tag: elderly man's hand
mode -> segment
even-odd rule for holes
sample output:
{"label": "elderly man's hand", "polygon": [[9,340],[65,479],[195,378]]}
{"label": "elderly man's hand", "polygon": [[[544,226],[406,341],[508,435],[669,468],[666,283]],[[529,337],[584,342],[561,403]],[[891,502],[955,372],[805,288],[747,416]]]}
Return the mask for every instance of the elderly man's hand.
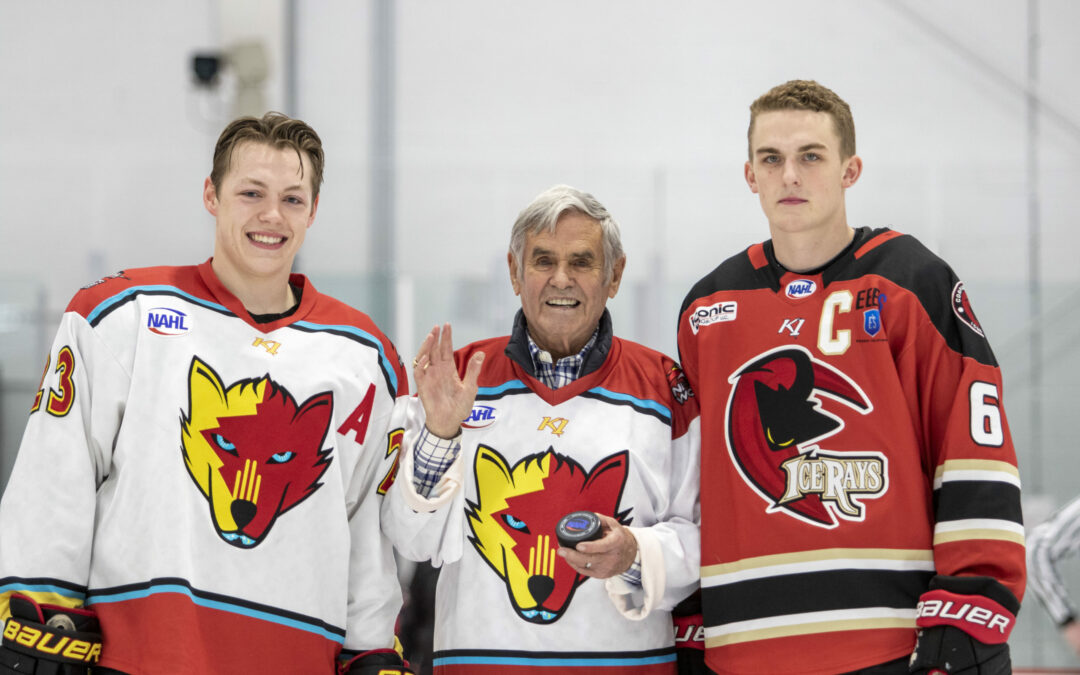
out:
{"label": "elderly man's hand", "polygon": [[597,514],[602,523],[602,535],[599,539],[578,543],[575,549],[560,547],[557,553],[563,557],[571,567],[581,575],[603,579],[627,572],[637,556],[638,546],[636,539],[630,531],[613,518],[602,514]]}
{"label": "elderly man's hand", "polygon": [[425,339],[413,363],[413,374],[420,400],[425,412],[427,429],[440,438],[453,438],[459,433],[461,422],[469,416],[478,388],[477,383],[485,353],[479,352],[471,358],[466,369],[464,381],[459,378],[453,355],[450,323],[445,323],[441,331],[436,325]]}

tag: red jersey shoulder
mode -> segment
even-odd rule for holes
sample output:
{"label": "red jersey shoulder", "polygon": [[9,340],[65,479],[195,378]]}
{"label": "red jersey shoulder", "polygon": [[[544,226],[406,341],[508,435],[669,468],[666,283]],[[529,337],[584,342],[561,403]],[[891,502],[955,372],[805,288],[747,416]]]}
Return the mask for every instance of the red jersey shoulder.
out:
{"label": "red jersey shoulder", "polygon": [[378,340],[395,371],[398,387],[396,395],[400,396],[408,394],[408,381],[401,357],[393,343],[377,325],[371,317],[362,311],[331,296],[320,293],[309,283],[305,279],[304,295],[313,294],[315,302],[310,313],[305,316],[304,320],[319,324],[332,326],[336,325],[349,326],[360,330]]}
{"label": "red jersey shoulder", "polygon": [[614,337],[612,353],[618,353],[619,362],[607,377],[604,387],[612,390],[661,403],[671,408],[673,414],[682,413],[680,417],[691,418],[697,414],[697,403],[689,383],[679,364],[667,355],[635,342]]}
{"label": "red jersey shoulder", "polygon": [[467,364],[470,358],[479,351],[485,353],[485,359],[482,365],[479,381],[479,386],[495,386],[517,377],[514,372],[510,358],[506,356],[505,351],[509,341],[509,336],[501,336],[473,342],[460,349],[456,350],[454,354],[455,362],[460,374],[464,376]]}
{"label": "red jersey shoulder", "polygon": [[193,295],[209,299],[207,290],[199,277],[196,266],[157,266],[122,270],[101,278],[82,287],[73,297],[67,307],[66,311],[78,313],[85,317],[106,300],[131,289],[152,286],[163,286],[172,287]]}

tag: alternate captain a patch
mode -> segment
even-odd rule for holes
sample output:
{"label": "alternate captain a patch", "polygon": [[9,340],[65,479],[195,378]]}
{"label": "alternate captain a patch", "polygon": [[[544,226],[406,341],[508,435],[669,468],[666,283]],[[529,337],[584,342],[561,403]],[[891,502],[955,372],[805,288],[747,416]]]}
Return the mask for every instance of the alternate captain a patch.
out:
{"label": "alternate captain a patch", "polygon": [[332,392],[316,394],[299,405],[286,389],[266,375],[258,379],[244,379],[227,386],[209,365],[194,357],[189,372],[189,408],[181,417],[182,453],[188,473],[209,504],[212,524],[223,540],[239,548],[251,549],[264,540],[279,517],[306,499],[322,485],[319,480],[330,464],[332,448],[322,449],[329,430],[333,403]]}
{"label": "alternate captain a patch", "polygon": [[478,503],[469,503],[467,512],[473,546],[505,584],[510,602],[518,616],[531,623],[549,624],[557,620],[568,610],[576,590],[588,578],[580,575],[557,554],[556,525],[563,516],[573,511],[586,510],[611,516],[625,524],[629,524],[629,509],[620,513],[619,506],[628,472],[628,452],[624,450],[602,459],[588,472],[576,461],[552,450],[527,456],[511,467],[502,455],[491,447],[480,445],[474,460]]}
{"label": "alternate captain a patch", "polygon": [[[871,413],[872,405],[862,390],[842,372],[811,357],[808,351],[800,347],[773,349],[754,358],[729,378],[732,388],[726,417],[728,447],[743,479],[768,503],[767,513],[782,513],[812,525],[832,529],[842,520],[859,521],[866,519],[863,500],[881,497],[888,488],[887,458],[880,452],[839,452],[820,447],[818,443],[844,430],[845,415]],[[828,410],[823,404],[823,399],[831,402]]]}

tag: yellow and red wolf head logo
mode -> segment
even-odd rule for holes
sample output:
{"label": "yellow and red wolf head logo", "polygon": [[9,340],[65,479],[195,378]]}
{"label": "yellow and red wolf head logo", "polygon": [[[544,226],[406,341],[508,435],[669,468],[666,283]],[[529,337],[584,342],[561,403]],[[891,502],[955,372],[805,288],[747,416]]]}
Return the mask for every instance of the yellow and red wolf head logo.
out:
{"label": "yellow and red wolf head logo", "polygon": [[317,394],[298,406],[291,394],[267,375],[259,379],[244,379],[227,386],[212,368],[195,357],[189,371],[189,409],[181,418],[183,457],[189,474],[209,503],[213,525],[224,541],[241,548],[253,548],[265,538],[278,517],[305,499],[322,485],[318,481],[331,462],[331,449],[321,449],[329,429],[333,399],[331,392]]}
{"label": "yellow and red wolf head logo", "polygon": [[512,605],[519,616],[532,623],[547,624],[556,621],[567,609],[576,589],[588,578],[577,574],[557,553],[556,526],[561,517],[572,511],[588,510],[614,517],[625,524],[629,523],[629,510],[618,512],[628,470],[628,452],[621,451],[602,460],[589,472],[571,458],[558,454],[552,449],[525,457],[512,467],[492,448],[480,444],[474,466],[478,501],[468,503],[468,520],[472,532],[471,543],[504,582]]}

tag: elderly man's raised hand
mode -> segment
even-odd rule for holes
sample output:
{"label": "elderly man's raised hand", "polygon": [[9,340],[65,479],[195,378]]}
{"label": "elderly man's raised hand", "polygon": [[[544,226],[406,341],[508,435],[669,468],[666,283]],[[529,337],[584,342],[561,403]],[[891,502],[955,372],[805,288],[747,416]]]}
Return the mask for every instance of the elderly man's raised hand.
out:
{"label": "elderly man's raised hand", "polygon": [[413,363],[413,375],[419,397],[425,412],[427,429],[433,434],[442,438],[453,438],[459,433],[461,422],[469,416],[478,388],[478,378],[485,355],[482,351],[472,356],[468,363],[464,380],[459,377],[454,359],[450,323],[445,323],[442,328],[436,325],[425,338]]}

